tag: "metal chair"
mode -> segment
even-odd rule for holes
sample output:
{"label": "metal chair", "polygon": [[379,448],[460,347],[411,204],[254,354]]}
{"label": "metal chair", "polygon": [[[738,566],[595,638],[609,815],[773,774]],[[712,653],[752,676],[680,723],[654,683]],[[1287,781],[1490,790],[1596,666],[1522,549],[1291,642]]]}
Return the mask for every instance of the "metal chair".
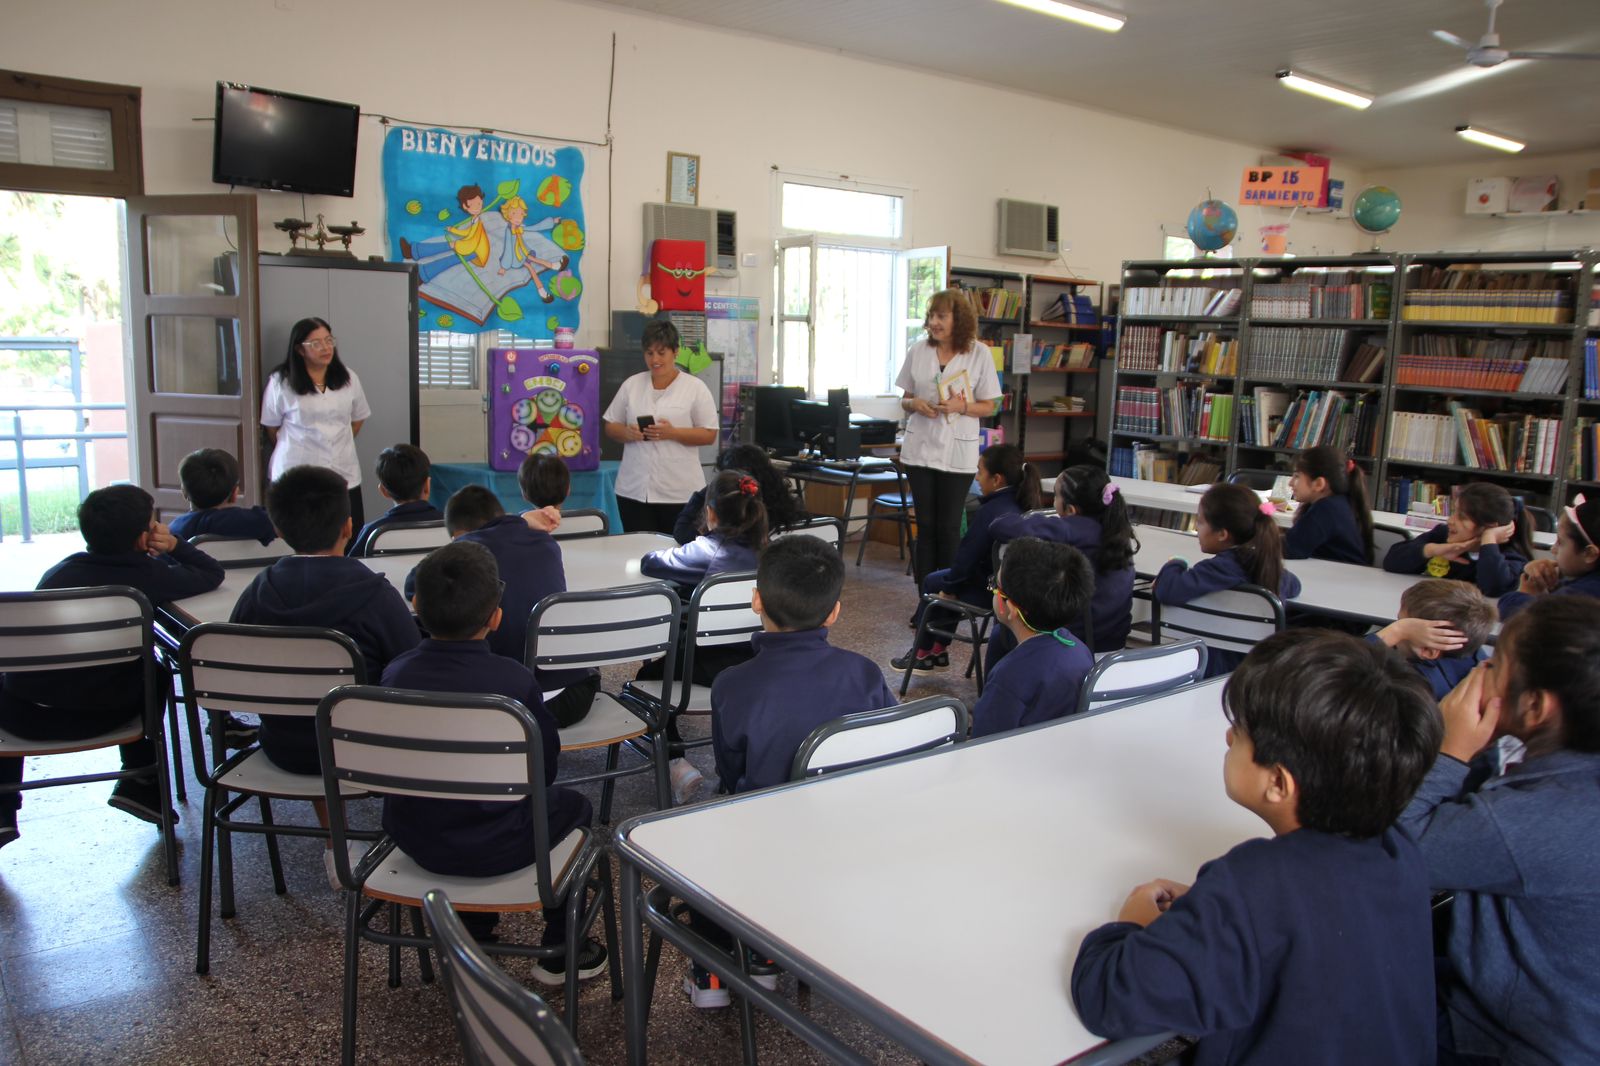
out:
{"label": "metal chair", "polygon": [[451,542],[451,538],[442,520],[414,522],[399,522],[382,525],[369,536],[362,550],[362,557],[375,557],[393,555],[422,555]]}
{"label": "metal chair", "polygon": [[[324,794],[321,775],[292,773],[277,767],[255,743],[228,756],[221,737],[213,734],[211,757],[207,758],[197,711],[204,706],[214,725],[224,712],[263,714],[312,719],[324,695],[341,685],[365,683],[365,661],[350,637],[333,629],[206,623],[187,632],[177,651],[188,717],[191,753],[196,775],[204,786],[201,873],[195,970],[200,974],[209,973],[214,857],[220,876],[220,917],[235,917],[231,838],[234,833],[264,834],[276,895],[287,893],[278,845],[278,836],[330,838],[328,829],[276,824],[271,800],[321,801]],[[232,816],[253,798],[259,803],[260,821],[235,820]],[[350,788],[342,791],[344,799],[361,798],[365,793]]]}
{"label": "metal chair", "polygon": [[[975,671],[978,692],[981,696],[985,678],[983,659],[984,644],[993,615],[992,606],[978,606],[960,600],[940,598],[937,594],[927,593],[922,596],[922,612],[912,647],[920,647],[924,636],[929,633],[949,643],[970,643],[973,649],[965,671],[965,676],[973,676]],[[936,628],[930,621],[931,608],[935,606],[957,616],[948,628]],[[899,694],[903,699],[908,689],[914,666],[908,663],[903,676]],[[961,628],[964,622],[969,629],[967,635],[962,635]]]}
{"label": "metal chair", "polygon": [[851,713],[819,726],[801,744],[792,762],[792,781],[863,766],[964,741],[970,728],[970,716],[962,701],[948,696],[931,696],[888,708]]}
{"label": "metal chair", "polygon": [[1285,608],[1277,595],[1255,585],[1244,585],[1231,589],[1208,593],[1180,606],[1164,604],[1157,599],[1151,601],[1151,627],[1153,643],[1160,644],[1163,629],[1171,629],[1187,637],[1197,637],[1211,650],[1247,653],[1258,641],[1286,628]]}
{"label": "metal chair", "polygon": [[424,893],[422,907],[447,992],[467,1066],[582,1066],[584,1061],[575,1041],[541,997],[508,976],[467,932],[445,893],[435,888]]}
{"label": "metal chair", "polygon": [[[588,669],[644,660],[664,659],[663,691],[671,691],[681,603],[673,588],[664,582],[649,582],[615,589],[555,593],[542,599],[530,614],[524,663],[531,669]],[[599,691],[584,719],[560,731],[561,751],[607,748],[605,770],[560,781],[566,785],[603,781],[599,820],[608,823],[615,779],[635,773],[656,771],[658,807],[665,809],[672,805],[665,732],[667,717],[656,703],[623,692],[615,696]],[[627,743],[645,759],[639,767],[619,768],[621,749]]]}
{"label": "metal chair", "polygon": [[1110,652],[1098,660],[1084,681],[1080,692],[1075,714],[1082,714],[1122,703],[1144,699],[1204,679],[1208,652],[1202,640],[1190,641],[1141,649],[1126,649]]}
{"label": "metal chair", "polygon": [[1278,478],[1290,476],[1291,471],[1262,469],[1241,468],[1230,473],[1225,480],[1229,483],[1242,484],[1256,491],[1270,491],[1274,486]]}
{"label": "metal chair", "polygon": [[[0,793],[16,793],[54,786],[154,776],[160,799],[161,828],[168,885],[179,884],[164,708],[168,687],[165,673],[155,660],[153,646],[153,609],[140,591],[124,586],[0,593],[0,674],[18,674],[45,671],[69,671],[136,663],[142,666],[142,708],[126,722],[100,733],[74,739],[28,739],[0,729],[0,756],[21,758],[72,753],[125,744],[147,737],[155,749],[155,762],[145,766],[0,785]],[[63,719],[70,718],[71,708],[63,708]]]}
{"label": "metal chair", "polygon": [[1556,532],[1556,520],[1551,511],[1541,506],[1530,504],[1524,504],[1524,510],[1532,524],[1534,532]]}
{"label": "metal chair", "polygon": [[[557,842],[548,839],[543,743],[538,724],[519,702],[504,697],[408,691],[368,686],[344,686],[326,695],[317,710],[317,735],[337,873],[347,893],[342,1026],[342,1063],[353,1066],[355,1059],[357,994],[360,945],[364,939],[390,947],[390,985],[399,984],[399,948],[417,948],[425,982],[431,978],[426,952],[431,940],[420,931],[423,896],[432,889],[447,891],[457,909],[487,912],[528,912],[563,907],[568,923],[564,945],[490,944],[489,953],[572,960],[603,910],[613,994],[621,997],[609,868],[600,837],[592,827],[579,827]],[[481,878],[428,873],[384,836],[353,868],[346,848],[350,836],[339,800],[346,786],[378,794],[481,803],[530,803],[534,863],[508,874]],[[566,966],[566,1030],[576,1034],[578,966]],[[410,912],[416,931],[409,935],[400,931],[399,909]],[[387,909],[390,929],[381,931],[372,924]]]}
{"label": "metal chair", "polygon": [[896,485],[895,491],[870,497],[858,547],[857,567],[862,564],[865,548],[874,522],[893,522],[896,526],[897,550],[901,559],[907,559],[908,548],[913,557],[915,552],[915,537],[914,532],[915,514],[913,500],[903,469],[896,463],[892,473],[885,471],[860,475],[860,481],[864,483],[886,482],[892,478]]}
{"label": "metal chair", "polygon": [[844,547],[844,525],[841,519],[826,515],[812,515],[803,521],[771,532],[769,539],[774,540],[784,536],[807,535],[821,539],[843,553]]}
{"label": "metal chair", "polygon": [[1411,540],[1413,535],[1406,530],[1377,526],[1373,526],[1374,555],[1372,565],[1381,569],[1387,552],[1396,545]]}
{"label": "metal chair", "polygon": [[202,534],[194,538],[190,543],[204,551],[226,569],[236,569],[269,566],[278,559],[294,554],[293,550],[282,538],[277,538],[265,545],[255,538],[233,538],[212,534]]}
{"label": "metal chair", "polygon": [[609,518],[603,510],[589,508],[568,510],[562,512],[560,525],[552,535],[557,540],[575,539],[610,535]]}

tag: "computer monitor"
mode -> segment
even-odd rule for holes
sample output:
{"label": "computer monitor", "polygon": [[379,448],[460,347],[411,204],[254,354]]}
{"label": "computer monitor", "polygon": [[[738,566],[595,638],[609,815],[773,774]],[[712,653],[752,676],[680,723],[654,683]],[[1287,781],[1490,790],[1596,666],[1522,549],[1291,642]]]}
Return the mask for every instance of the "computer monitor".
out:
{"label": "computer monitor", "polygon": [[794,454],[800,450],[801,442],[797,439],[791,420],[791,402],[805,397],[804,387],[768,385],[752,387],[753,399],[749,412],[752,424],[751,439],[753,443],[777,454]]}

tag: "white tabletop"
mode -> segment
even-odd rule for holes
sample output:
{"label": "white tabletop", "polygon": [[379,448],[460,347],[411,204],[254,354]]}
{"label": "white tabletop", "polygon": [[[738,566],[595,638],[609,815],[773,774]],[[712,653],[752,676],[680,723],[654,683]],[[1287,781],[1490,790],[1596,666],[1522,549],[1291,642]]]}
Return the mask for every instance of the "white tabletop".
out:
{"label": "white tabletop", "polygon": [[675,813],[633,827],[627,840],[663,869],[674,887],[692,885],[763,932],[765,946],[799,955],[837,980],[827,993],[848,1005],[861,1000],[902,1018],[961,1056],[984,1064],[1050,1064],[1103,1043],[1084,1029],[1071,1006],[1069,976],[1082,938],[1115,915],[1132,887],[1157,876],[1191,883],[1198,866],[1267,827],[1225,797],[1222,779],[1225,724],[1217,681],[1153,701],[948,750],[935,755]]}

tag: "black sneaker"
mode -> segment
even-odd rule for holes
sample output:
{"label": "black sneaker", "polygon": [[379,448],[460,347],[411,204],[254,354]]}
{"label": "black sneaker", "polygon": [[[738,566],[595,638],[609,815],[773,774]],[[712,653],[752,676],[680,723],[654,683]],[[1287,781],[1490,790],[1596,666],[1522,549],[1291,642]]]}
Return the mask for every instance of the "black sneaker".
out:
{"label": "black sneaker", "polygon": [[935,667],[946,668],[950,665],[950,659],[947,651],[942,651],[930,657]]}
{"label": "black sneaker", "polygon": [[[593,938],[584,940],[579,946],[577,962],[579,979],[584,980],[599,976],[607,967],[608,957],[605,947]],[[565,983],[567,958],[557,957],[536,959],[531,972],[535,980],[548,986],[558,987]]]}
{"label": "black sneaker", "polygon": [[762,957],[747,949],[748,965],[748,971],[751,978],[755,983],[768,990],[773,991],[777,990],[778,980],[781,970],[774,960]]}
{"label": "black sneaker", "polygon": [[684,990],[689,996],[694,1007],[701,1009],[714,1009],[728,1007],[732,1000],[728,989],[717,976],[695,963],[692,968],[692,976],[686,976],[683,980]]}
{"label": "black sneaker", "polygon": [[224,711],[219,724],[225,747],[230,750],[244,749],[258,740],[259,727]]}
{"label": "black sneaker", "polygon": [[934,658],[930,656],[918,656],[914,648],[903,655],[891,660],[891,667],[898,671],[904,671],[908,669],[924,672],[931,671],[934,667]]}
{"label": "black sneaker", "polygon": [[[108,801],[108,805],[143,821],[159,825],[161,821],[161,810],[160,797],[156,786],[152,782],[126,780],[119,781]],[[180,819],[177,810],[171,810],[169,816],[173,825],[178,824]]]}

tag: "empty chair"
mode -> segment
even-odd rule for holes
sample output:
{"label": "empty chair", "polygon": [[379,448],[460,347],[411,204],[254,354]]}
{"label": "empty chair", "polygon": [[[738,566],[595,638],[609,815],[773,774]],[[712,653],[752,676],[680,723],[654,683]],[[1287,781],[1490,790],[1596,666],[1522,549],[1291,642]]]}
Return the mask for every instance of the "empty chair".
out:
{"label": "empty chair", "polygon": [[874,495],[869,498],[867,512],[861,534],[856,565],[861,566],[865,548],[874,522],[893,522],[896,526],[896,543],[900,558],[906,558],[908,550],[914,554],[915,546],[913,531],[915,519],[913,500],[902,468],[896,465],[894,469],[861,474],[860,479],[870,490],[874,484],[894,481],[895,491]]}
{"label": "empty chair", "polygon": [[905,755],[926,751],[965,740],[971,719],[962,701],[948,696],[927,697],[888,708],[851,713],[817,727],[798,748],[790,775],[796,780],[862,766]]}
{"label": "empty chair", "polygon": [[1226,479],[1229,483],[1243,484],[1256,491],[1270,491],[1276,483],[1278,478],[1290,476],[1291,471],[1242,468],[1231,472]]}
{"label": "empty chair", "polygon": [[842,519],[826,515],[812,515],[801,522],[771,531],[769,539],[775,539],[786,536],[807,535],[821,539],[843,552],[844,531]]}
{"label": "empty chair", "polygon": [[293,554],[293,549],[279,537],[264,546],[255,538],[229,538],[214,534],[203,534],[194,538],[190,543],[204,551],[227,569],[233,569],[270,566],[277,559]]}
{"label": "empty chair", "polygon": [[603,510],[591,509],[562,510],[560,525],[552,535],[556,540],[584,538],[609,535],[610,529],[609,518]]}
{"label": "empty chair", "polygon": [[1144,699],[1205,678],[1207,651],[1203,640],[1190,640],[1179,643],[1160,645],[1144,649],[1126,649],[1110,652],[1098,660],[1081,687],[1076,713],[1081,714],[1121,703]]}
{"label": "empty chair", "polygon": [[413,554],[421,555],[452,542],[442,520],[417,522],[396,522],[381,526],[369,536],[362,553],[364,557]]}
{"label": "empty chair", "polygon": [[1372,565],[1381,569],[1386,553],[1395,545],[1412,539],[1412,535],[1406,530],[1384,527],[1375,525],[1373,529],[1374,555]]}
{"label": "empty chair", "polygon": [[1170,630],[1186,638],[1198,638],[1211,650],[1245,654],[1260,640],[1285,628],[1285,608],[1277,595],[1255,585],[1242,585],[1235,588],[1208,593],[1180,606],[1165,604],[1156,599],[1151,602],[1152,640],[1160,644],[1164,630]]}

